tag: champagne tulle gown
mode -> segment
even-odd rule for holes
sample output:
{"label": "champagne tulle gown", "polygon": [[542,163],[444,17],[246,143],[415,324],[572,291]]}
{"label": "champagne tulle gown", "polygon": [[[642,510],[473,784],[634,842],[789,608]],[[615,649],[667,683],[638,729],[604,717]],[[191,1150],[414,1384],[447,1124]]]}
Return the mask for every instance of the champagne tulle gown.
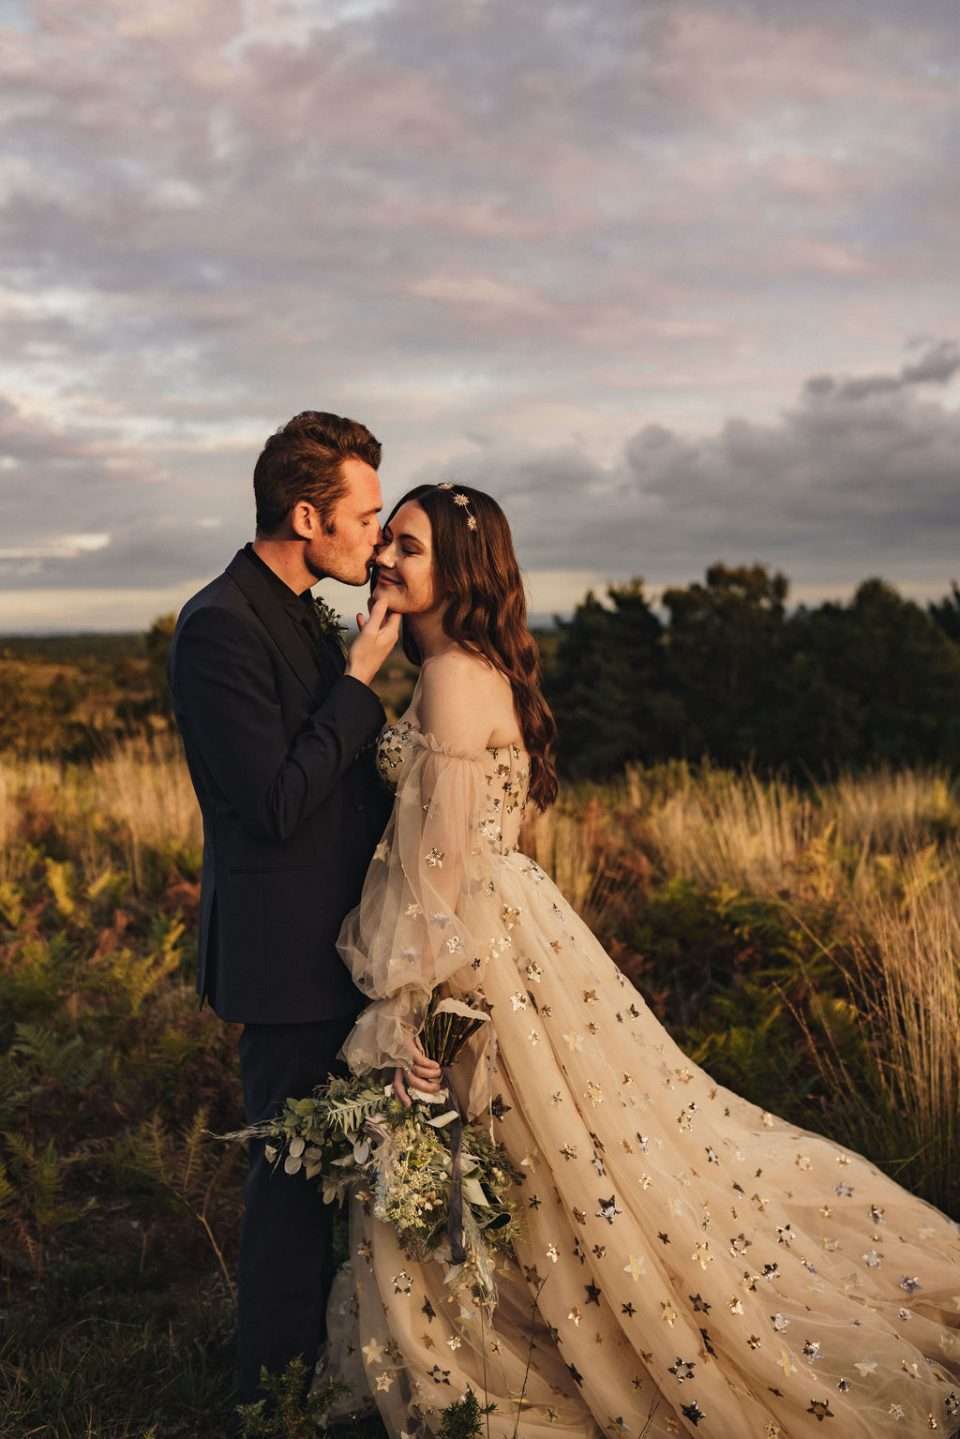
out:
{"label": "champagne tulle gown", "polygon": [[375,1403],[391,1439],[436,1433],[440,1412],[470,1387],[496,1405],[483,1430],[498,1439],[515,1433],[525,1437],[714,1435],[716,1439],[889,1439],[960,1427],[960,1226],[892,1181],[860,1154],[759,1108],[716,1082],[683,1053],[545,873],[516,846],[527,794],[528,756],[515,745],[466,754],[418,728],[419,683],[407,715],[380,733],[377,765],[396,791],[395,808],[355,909],[341,929],[340,950],[370,1003],[341,1051],[355,1071],[402,1061],[434,985],[461,999],[480,990],[493,1011],[454,1066],[459,1098],[470,1116],[481,1115],[527,1177],[517,1190],[526,1229],[511,1261],[498,1266],[499,1303],[492,1322],[466,1299],[451,1300],[440,1263],[411,1261],[388,1225],[373,1218],[369,1195],[350,1200],[350,1259],[336,1277],[327,1314],[331,1338],[321,1369],[349,1382],[352,1395],[337,1413]]}

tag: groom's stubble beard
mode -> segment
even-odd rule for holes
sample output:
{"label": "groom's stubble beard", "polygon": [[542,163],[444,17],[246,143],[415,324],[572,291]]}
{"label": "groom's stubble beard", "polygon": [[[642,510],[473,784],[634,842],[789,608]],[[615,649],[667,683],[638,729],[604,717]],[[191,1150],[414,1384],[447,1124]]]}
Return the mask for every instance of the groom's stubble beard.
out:
{"label": "groom's stubble beard", "polygon": [[324,526],[324,536],[328,544],[325,555],[318,555],[307,540],[303,544],[303,562],[316,581],[329,577],[350,585],[363,585],[369,581],[375,549],[371,544],[367,559],[341,553],[336,543],[338,533],[335,522],[331,521]]}

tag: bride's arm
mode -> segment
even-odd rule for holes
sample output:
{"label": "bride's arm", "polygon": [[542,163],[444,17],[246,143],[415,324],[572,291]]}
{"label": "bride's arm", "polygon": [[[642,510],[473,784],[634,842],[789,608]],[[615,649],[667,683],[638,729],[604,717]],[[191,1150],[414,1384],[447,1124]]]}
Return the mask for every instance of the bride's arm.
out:
{"label": "bride's arm", "polygon": [[490,875],[491,857],[478,829],[488,795],[482,748],[490,727],[478,718],[478,688],[466,666],[445,656],[428,663],[421,686],[420,731],[410,735],[417,749],[397,790],[394,810],[365,880],[359,905],[346,917],[338,939],[338,949],[358,986],[376,1002],[362,1012],[340,1053],[355,1072],[399,1065],[408,1068],[416,1052],[416,1039],[435,987],[466,966],[474,983],[480,984],[490,948],[498,936],[497,911]]}

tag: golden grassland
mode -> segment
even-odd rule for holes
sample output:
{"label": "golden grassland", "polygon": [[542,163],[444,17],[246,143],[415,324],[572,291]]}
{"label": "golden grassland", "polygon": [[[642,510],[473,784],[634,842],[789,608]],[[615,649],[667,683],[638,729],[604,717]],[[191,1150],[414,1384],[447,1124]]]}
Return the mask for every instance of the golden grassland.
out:
{"label": "golden grassland", "polygon": [[[233,1027],[196,1008],[193,975],[201,832],[192,789],[176,743],[163,737],[120,748],[89,766],[0,758],[0,1274],[0,1437],[115,1439],[222,1434],[230,1417],[233,1278],[241,1198],[242,1154],[205,1141],[204,1130],[234,1128],[241,1113]],[[630,769],[615,784],[571,786],[551,811],[528,819],[521,843],[556,880],[690,1057],[720,1081],[775,1112],[847,1143],[955,1217],[960,1217],[960,791],[943,772],[879,772],[814,788],[678,763]],[[266,1434],[305,1434],[289,1420]]]}

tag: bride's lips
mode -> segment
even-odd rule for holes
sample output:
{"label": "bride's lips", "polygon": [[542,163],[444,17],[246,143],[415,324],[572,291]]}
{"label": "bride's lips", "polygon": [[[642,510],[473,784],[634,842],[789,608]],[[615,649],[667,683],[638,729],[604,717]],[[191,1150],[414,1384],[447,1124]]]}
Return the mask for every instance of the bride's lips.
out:
{"label": "bride's lips", "polygon": [[377,580],[377,585],[382,585],[394,587],[400,587],[400,581],[392,580],[380,575]]}

